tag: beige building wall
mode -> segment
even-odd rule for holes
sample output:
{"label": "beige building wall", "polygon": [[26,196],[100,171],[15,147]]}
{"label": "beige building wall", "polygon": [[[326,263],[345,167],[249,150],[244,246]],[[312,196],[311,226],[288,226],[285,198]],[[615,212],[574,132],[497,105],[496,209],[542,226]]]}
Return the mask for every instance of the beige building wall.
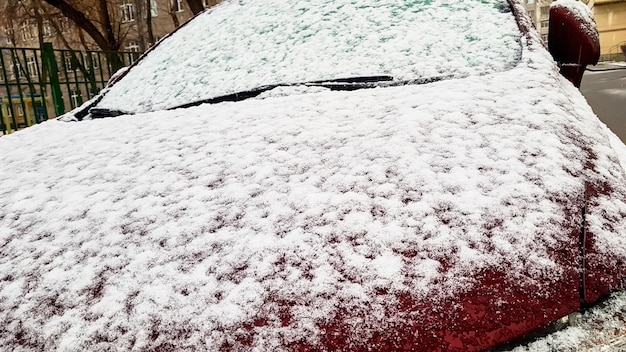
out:
{"label": "beige building wall", "polygon": [[621,51],[620,46],[626,43],[626,1],[622,0],[592,0],[587,4],[592,8],[600,35],[601,55],[606,55],[615,54],[619,59],[624,60],[624,55],[620,56]]}

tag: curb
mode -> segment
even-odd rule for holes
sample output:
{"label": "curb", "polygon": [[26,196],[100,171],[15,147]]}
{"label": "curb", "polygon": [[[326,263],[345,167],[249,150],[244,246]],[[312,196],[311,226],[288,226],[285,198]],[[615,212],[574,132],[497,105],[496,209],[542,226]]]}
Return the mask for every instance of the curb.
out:
{"label": "curb", "polygon": [[588,71],[597,72],[602,72],[618,70],[622,70],[626,69],[626,65],[616,65],[609,63],[603,64],[605,63],[600,63],[595,66],[589,66],[585,69]]}

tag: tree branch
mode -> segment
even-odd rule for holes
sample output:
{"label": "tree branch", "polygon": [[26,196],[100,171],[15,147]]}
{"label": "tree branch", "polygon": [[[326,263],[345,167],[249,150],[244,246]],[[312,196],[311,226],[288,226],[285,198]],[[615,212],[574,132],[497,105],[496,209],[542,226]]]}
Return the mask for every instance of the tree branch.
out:
{"label": "tree branch", "polygon": [[[64,0],[44,0],[45,2],[61,11],[63,15],[71,20],[79,27],[85,31],[103,51],[117,51],[120,47],[113,36],[112,38],[113,32],[108,33],[106,38],[95,25],[86,17],[84,13],[78,10]],[[108,12],[107,10],[106,16],[108,16]]]}

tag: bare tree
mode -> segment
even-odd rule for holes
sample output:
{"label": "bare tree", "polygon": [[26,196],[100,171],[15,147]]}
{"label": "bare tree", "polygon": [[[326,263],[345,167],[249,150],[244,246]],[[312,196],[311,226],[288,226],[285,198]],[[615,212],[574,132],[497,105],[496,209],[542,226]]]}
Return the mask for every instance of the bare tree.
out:
{"label": "bare tree", "polygon": [[[97,22],[89,18],[81,10],[64,0],[43,0],[48,4],[58,9],[63,15],[71,20],[80,28],[86,32],[103,51],[119,51],[120,44],[115,37],[110,15],[107,0],[97,0],[97,4],[96,8],[98,15]],[[98,23],[102,28],[95,25]]]}
{"label": "bare tree", "polygon": [[180,25],[180,20],[178,19],[177,12],[177,5],[175,1],[171,1],[171,0],[169,2],[169,11],[168,11],[171,17],[175,28],[178,28]]}
{"label": "bare tree", "polygon": [[14,27],[17,22],[17,2],[13,1],[7,1],[1,5],[0,10],[0,21],[3,26],[6,30],[4,34],[8,45],[15,46],[16,42]]}
{"label": "bare tree", "polygon": [[101,50],[108,53],[109,62],[115,71],[123,66],[122,58],[116,53],[119,51],[123,37],[120,24],[113,22],[109,5],[108,0],[96,0],[97,3],[93,6],[93,2],[86,2],[92,5],[89,9],[90,13],[95,12],[94,18],[88,17],[80,5],[86,6],[78,1],[75,3],[70,3],[65,0],[43,0],[48,4],[56,8],[89,36]]}
{"label": "bare tree", "polygon": [[153,4],[152,2],[157,0],[145,0],[146,2],[146,19],[145,17],[147,31],[148,41],[150,45],[154,45],[155,43],[155,38],[152,23],[152,9]]}
{"label": "bare tree", "polygon": [[[0,24],[6,29],[5,36],[11,45],[24,46],[33,46],[33,39],[37,39],[39,46],[46,40],[50,40],[48,37],[53,35],[64,44],[69,42],[64,36],[64,32],[63,28],[67,28],[67,19],[60,14],[58,10],[48,5],[42,0],[5,0],[0,7]],[[67,49],[72,49],[69,45],[65,45]],[[87,49],[93,48],[93,45],[84,48]],[[16,32],[20,36],[16,38]]]}

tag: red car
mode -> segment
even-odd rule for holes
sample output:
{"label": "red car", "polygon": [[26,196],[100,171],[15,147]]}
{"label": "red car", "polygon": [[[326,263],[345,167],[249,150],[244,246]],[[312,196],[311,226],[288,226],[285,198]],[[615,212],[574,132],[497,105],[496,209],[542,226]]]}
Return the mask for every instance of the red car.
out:
{"label": "red car", "polygon": [[551,43],[558,65],[544,46],[519,3],[500,0],[239,0],[232,0],[206,11],[166,38],[125,72],[93,101],[59,119],[0,138],[0,150],[12,150],[0,160],[0,345],[10,350],[255,351],[474,351],[495,348],[524,337],[624,286],[626,271],[626,182],[624,145],[598,120],[571,81],[578,84],[581,68],[597,60],[597,42],[585,9],[566,1],[557,2],[554,39],[564,32],[575,33],[580,56],[570,61],[571,46]]}

